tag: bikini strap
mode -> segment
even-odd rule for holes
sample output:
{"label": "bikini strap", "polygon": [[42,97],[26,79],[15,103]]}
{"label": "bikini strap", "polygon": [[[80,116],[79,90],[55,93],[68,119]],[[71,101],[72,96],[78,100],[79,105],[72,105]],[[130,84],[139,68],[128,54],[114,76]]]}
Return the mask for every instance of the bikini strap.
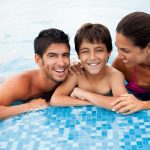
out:
{"label": "bikini strap", "polygon": [[132,80],[135,84],[136,76],[136,67],[137,66],[133,67],[132,72]]}

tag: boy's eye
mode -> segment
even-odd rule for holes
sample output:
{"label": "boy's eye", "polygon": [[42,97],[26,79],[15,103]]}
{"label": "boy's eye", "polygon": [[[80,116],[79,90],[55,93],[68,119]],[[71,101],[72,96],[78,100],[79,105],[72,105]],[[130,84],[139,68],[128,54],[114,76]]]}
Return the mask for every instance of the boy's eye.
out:
{"label": "boy's eye", "polygon": [[105,51],[102,49],[98,49],[95,51],[100,52]]}
{"label": "boy's eye", "polygon": [[83,49],[82,48],[81,53],[88,53],[88,50],[87,49]]}

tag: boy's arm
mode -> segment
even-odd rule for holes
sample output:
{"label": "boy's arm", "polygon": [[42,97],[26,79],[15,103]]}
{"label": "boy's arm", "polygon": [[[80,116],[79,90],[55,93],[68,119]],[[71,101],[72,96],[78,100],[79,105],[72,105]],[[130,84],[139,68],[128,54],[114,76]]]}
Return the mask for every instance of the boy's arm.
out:
{"label": "boy's arm", "polygon": [[115,100],[122,94],[128,93],[124,85],[124,77],[122,73],[116,70],[112,73],[111,74],[109,82],[110,82],[110,87],[112,91],[113,95],[114,96],[106,96],[99,94],[91,92],[86,91],[79,88],[75,88],[71,94],[72,97],[78,97],[78,98],[87,100],[95,105],[97,105],[103,107],[107,109],[111,109],[114,107],[110,104]]}
{"label": "boy's arm", "polygon": [[112,101],[116,99],[118,97],[106,96],[99,94],[87,91],[76,87],[71,94],[72,97],[76,97],[83,100],[86,100],[93,104],[104,108],[112,110],[110,109],[112,109],[112,105],[110,105]]}
{"label": "boy's arm", "polygon": [[55,91],[51,98],[50,103],[51,106],[76,106],[87,105],[91,105],[88,101],[77,99],[79,98],[73,98],[69,96],[74,88],[77,84],[77,82],[78,76],[75,74],[69,74],[67,78]]}
{"label": "boy's arm", "polygon": [[111,74],[110,79],[109,77],[110,81],[109,79],[111,89],[112,91],[112,95],[118,97],[119,97],[123,94],[129,93],[128,92],[125,86],[125,79],[123,73],[115,69]]}

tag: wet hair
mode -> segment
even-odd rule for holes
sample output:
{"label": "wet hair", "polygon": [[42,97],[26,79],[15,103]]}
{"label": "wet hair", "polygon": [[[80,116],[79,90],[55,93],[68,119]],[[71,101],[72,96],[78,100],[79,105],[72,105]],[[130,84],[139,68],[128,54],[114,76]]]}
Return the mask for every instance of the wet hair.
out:
{"label": "wet hair", "polygon": [[116,31],[119,33],[123,34],[123,35],[131,40],[135,46],[137,46],[141,48],[145,48],[150,41],[150,14],[143,12],[134,12],[132,13],[131,13],[126,16],[121,20],[117,26]]}
{"label": "wet hair", "polygon": [[84,24],[78,29],[74,39],[75,45],[75,49],[78,55],[79,53],[80,46],[84,40],[90,43],[101,43],[105,44],[108,52],[111,52],[112,50],[112,41],[111,36],[109,31],[104,25],[100,24],[84,23],[86,24]]}
{"label": "wet hair", "polygon": [[67,45],[70,50],[69,38],[67,34],[66,34],[61,30],[53,28],[49,28],[51,29],[42,30],[39,34],[35,39],[34,42],[34,46],[35,54],[37,54],[42,57],[45,52],[50,45],[53,44],[57,43],[60,44],[62,43]]}

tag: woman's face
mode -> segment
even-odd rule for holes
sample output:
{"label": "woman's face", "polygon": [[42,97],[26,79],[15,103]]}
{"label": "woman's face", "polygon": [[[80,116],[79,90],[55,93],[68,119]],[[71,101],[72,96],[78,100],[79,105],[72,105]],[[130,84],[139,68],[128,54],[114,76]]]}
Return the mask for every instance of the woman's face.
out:
{"label": "woman's face", "polygon": [[147,58],[148,54],[147,52],[147,48],[142,49],[139,47],[135,45],[134,44],[130,39],[126,37],[122,34],[120,33],[116,33],[116,41],[115,43],[118,50],[118,58],[122,60],[125,64],[134,66],[135,65],[144,64],[144,63]]}

